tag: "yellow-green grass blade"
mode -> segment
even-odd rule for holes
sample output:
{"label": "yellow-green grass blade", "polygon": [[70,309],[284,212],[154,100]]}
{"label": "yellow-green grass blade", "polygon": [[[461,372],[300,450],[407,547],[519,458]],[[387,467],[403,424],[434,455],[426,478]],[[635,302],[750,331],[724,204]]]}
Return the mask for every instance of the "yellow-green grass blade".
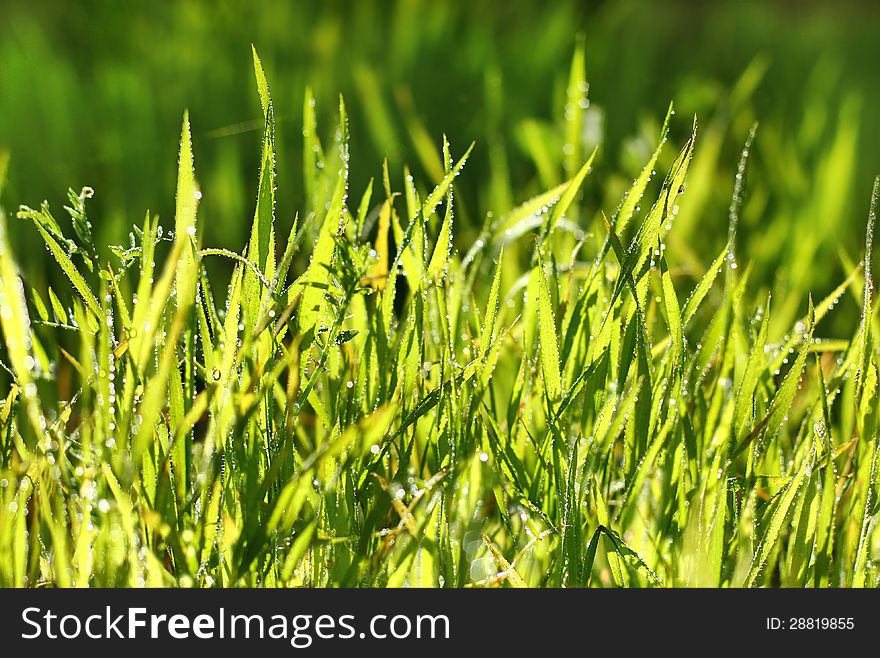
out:
{"label": "yellow-green grass blade", "polygon": [[201,197],[195,181],[189,113],[185,111],[181,133],[176,199],[175,228],[176,239],[188,242],[181,252],[181,261],[178,266],[175,284],[177,298],[176,303],[178,308],[188,308],[194,303],[198,276],[199,258],[196,243],[196,216],[198,201]]}
{"label": "yellow-green grass blade", "polygon": [[643,197],[648,185],[656,174],[656,165],[668,136],[669,121],[674,112],[672,103],[670,103],[660,133],[658,145],[638,176],[633,182],[633,184],[627,191],[612,219],[613,226],[618,233],[622,233],[635,213]]}
{"label": "yellow-green grass blade", "polygon": [[31,218],[50,252],[75,290],[83,300],[96,320],[102,317],[100,306],[92,291],[90,286],[74,264],[70,257],[44,225],[45,215],[39,211],[28,210],[20,212],[18,216]]}
{"label": "yellow-green grass blade", "polygon": [[559,402],[562,395],[562,382],[560,370],[556,326],[550,287],[545,272],[543,259],[539,256],[539,261],[536,270],[538,279],[538,313],[540,357],[548,401],[553,407]]}
{"label": "yellow-green grass blade", "polygon": [[343,98],[339,98],[339,140],[337,146],[340,156],[340,167],[334,190],[319,230],[317,241],[312,252],[310,263],[305,275],[298,322],[300,333],[306,333],[320,321],[323,301],[323,290],[328,280],[328,271],[335,249],[334,235],[339,231],[343,217],[348,186],[349,155],[348,136],[348,122]]}
{"label": "yellow-green grass blade", "polygon": [[[276,168],[275,142],[275,117],[266,77],[259,57],[253,48],[254,69],[265,125],[262,143],[262,156],[256,206],[254,214],[253,226],[247,250],[247,257],[263,275],[266,280],[273,280],[275,265],[275,238],[274,231],[275,209]],[[264,296],[272,293],[268,290],[264,290],[260,277],[250,270],[244,273],[244,316],[246,328],[250,330],[255,326]]]}

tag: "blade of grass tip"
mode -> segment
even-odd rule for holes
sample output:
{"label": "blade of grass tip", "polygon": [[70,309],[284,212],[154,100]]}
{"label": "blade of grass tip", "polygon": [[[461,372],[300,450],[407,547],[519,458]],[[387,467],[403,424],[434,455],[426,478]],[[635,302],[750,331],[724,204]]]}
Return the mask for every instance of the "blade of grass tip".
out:
{"label": "blade of grass tip", "polygon": [[569,182],[565,190],[562,194],[559,200],[553,207],[546,222],[544,223],[539,240],[539,245],[547,240],[556,228],[562,218],[574,201],[586,176],[591,170],[593,162],[598,151],[598,145],[594,149],[575,176]]}
{"label": "blade of grass tip", "polygon": [[267,117],[271,108],[271,99],[267,81],[261,61],[254,45],[252,43],[252,54],[254,62],[254,66],[261,106],[264,117]]}
{"label": "blade of grass tip", "polygon": [[[494,240],[506,242],[516,226],[523,222],[531,222],[535,218],[549,211],[559,200],[571,181],[566,181],[532,198],[503,215],[490,230],[494,233]],[[463,261],[467,262],[473,258],[470,251]]]}
{"label": "blade of grass tip", "polygon": [[691,136],[677,156],[667,176],[657,202],[653,205],[629,246],[626,257],[621,264],[618,280],[609,304],[613,305],[627,284],[628,278],[645,259],[659,237],[664,225],[673,212],[678,195],[684,191],[684,184],[693,154],[697,131],[697,124],[695,117]]}
{"label": "blade of grass tip", "polygon": [[388,161],[387,156],[383,161],[383,186],[387,199],[393,199],[396,193],[392,193],[391,180]]}
{"label": "blade of grass tip", "polygon": [[729,208],[728,243],[727,266],[725,277],[725,287],[729,288],[732,283],[737,266],[736,259],[736,234],[743,202],[746,177],[753,141],[759,124],[755,122],[750,129],[745,142],[738,165],[731,202]]}
{"label": "blade of grass tip", "polygon": [[697,122],[695,116],[691,134],[675,160],[664,183],[663,189],[657,202],[652,208],[636,235],[630,249],[631,255],[634,259],[633,267],[642,259],[642,254],[653,248],[654,243],[668,218],[674,215],[677,198],[684,190],[684,185],[693,155],[697,133]]}
{"label": "blade of grass tip", "polygon": [[[256,206],[254,214],[253,226],[248,246],[247,257],[269,280],[273,279],[275,267],[274,229],[275,209],[276,168],[275,159],[275,123],[273,106],[265,73],[256,49],[252,47],[253,62],[259,97],[264,116],[265,126],[262,144],[262,154]],[[249,270],[244,273],[243,291],[245,327],[248,332],[252,331],[260,311],[263,295],[271,292],[262,290],[260,278],[253,272]]]}
{"label": "blade of grass tip", "polygon": [[498,309],[500,283],[503,264],[504,251],[503,247],[499,254],[491,287],[486,309],[480,334],[480,352],[481,358],[485,359],[491,348],[493,336],[495,331],[496,320]]}
{"label": "blade of grass tip", "polygon": [[421,202],[419,197],[419,193],[416,187],[415,179],[412,175],[408,164],[404,164],[402,173],[403,175],[403,196],[406,210],[405,215],[409,221],[419,215],[419,211],[421,207]]}
{"label": "blade of grass tip", "polygon": [[62,303],[53,289],[49,286],[49,299],[54,313],[57,320],[63,323],[68,323],[68,315]]}
{"label": "blade of grass tip", "polygon": [[322,284],[326,284],[329,279],[329,273],[327,269],[331,262],[335,249],[335,235],[338,231],[345,211],[345,205],[348,187],[349,157],[349,144],[348,121],[343,98],[339,97],[339,138],[337,146],[340,154],[340,168],[333,193],[323,220],[304,280],[307,284],[303,289],[298,322],[300,333],[307,333],[319,320],[321,307],[324,299]]}
{"label": "blade of grass tip", "polygon": [[[779,349],[774,350],[775,357],[770,361],[769,370],[774,371],[781,369],[793,348],[803,343],[804,337],[803,329],[809,321],[809,317],[805,316],[795,322],[793,329],[788,338]],[[815,323],[818,324],[835,306],[849,287],[853,284],[862,268],[860,263],[844,281],[820,302],[815,308]]]}
{"label": "blade of grass tip", "polygon": [[44,226],[45,216],[42,211],[33,211],[29,209],[23,209],[17,214],[21,218],[31,218],[49,250],[65,274],[75,290],[83,300],[89,310],[97,320],[103,318],[101,308],[90,287],[67,253]]}
{"label": "blade of grass tip", "polygon": [[[426,267],[425,255],[427,250],[426,233],[425,226],[426,218],[421,211],[421,203],[414,179],[410,172],[408,166],[404,165],[404,195],[406,202],[407,216],[413,229],[408,249],[401,250],[403,267],[410,287],[414,290],[418,290],[425,280],[423,275]],[[396,242],[403,242],[403,229],[397,221],[393,221],[393,227]],[[393,220],[398,219],[394,215]]]}
{"label": "blade of grass tip", "polygon": [[674,112],[673,103],[670,102],[663,122],[657,147],[637,178],[633,182],[612,218],[612,224],[618,233],[622,233],[633,215],[655,173],[657,161],[667,140],[670,119]]}
{"label": "blade of grass tip", "polygon": [[575,49],[572,59],[566,93],[563,118],[565,127],[565,140],[563,166],[566,176],[571,177],[574,173],[581,158],[581,150],[584,121],[584,113],[588,106],[588,94],[589,86],[586,79],[585,64],[585,42],[584,35],[580,34],[577,38]]}
{"label": "blade of grass tip", "polygon": [[[48,310],[42,298],[37,290],[32,288],[31,291],[31,298],[36,312],[39,318],[42,322],[49,322],[49,317]],[[62,322],[66,325],[66,320]]]}
{"label": "blade of grass tip", "polygon": [[559,361],[559,354],[557,342],[557,332],[549,285],[545,274],[543,258],[539,249],[537,270],[538,276],[538,307],[539,341],[541,363],[545,381],[547,396],[551,406],[556,406],[562,394],[562,384]]}
{"label": "blade of grass tip", "polygon": [[422,215],[426,220],[432,216],[436,208],[440,203],[454,180],[460,173],[472,151],[476,142],[472,142],[464,154],[448,173],[444,177],[424,201],[421,208]]}
{"label": "blade of grass tip", "polygon": [[452,196],[450,193],[444,218],[427,270],[428,279],[434,281],[438,280],[445,274],[449,258],[452,242],[453,207]]}

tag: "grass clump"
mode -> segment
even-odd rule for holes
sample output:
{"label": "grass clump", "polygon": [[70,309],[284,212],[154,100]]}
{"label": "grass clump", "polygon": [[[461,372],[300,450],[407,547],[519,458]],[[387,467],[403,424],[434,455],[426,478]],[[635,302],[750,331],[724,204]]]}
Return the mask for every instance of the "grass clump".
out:
{"label": "grass clump", "polygon": [[[265,130],[251,237],[242,253],[203,246],[189,117],[183,117],[173,233],[149,213],[125,246],[95,245],[88,213],[89,188],[69,194],[70,232],[47,207],[19,209],[16,230],[37,230],[69,285],[40,292],[25,286],[7,236],[14,219],[0,217],[0,296],[5,368],[13,382],[0,408],[0,584],[7,586],[878,586],[876,304],[872,293],[871,252],[878,190],[875,184],[863,263],[825,300],[799,299],[800,318],[780,336],[770,329],[774,301],[751,284],[749,261],[736,250],[738,221],[755,131],[749,133],[734,185],[726,246],[705,272],[692,280],[668,262],[665,240],[690,192],[688,173],[700,134],[695,120],[676,150],[667,134],[677,122],[671,105],[645,167],[609,215],[582,202],[597,153],[581,150],[586,91],[580,46],[574,59],[558,136],[565,148],[552,158],[567,180],[499,215],[487,214],[476,242],[456,252],[455,217],[464,212],[454,190],[472,149],[456,151],[445,139],[435,155],[440,183],[426,189],[384,167],[381,182],[350,190],[347,109],[340,98],[338,125],[330,141],[321,141],[309,91],[305,96],[303,161],[306,206],[287,236],[276,231],[275,115],[268,84],[256,52],[254,62]],[[820,339],[822,321],[847,293],[862,299],[862,322],[843,339]],[[218,257],[235,266],[229,283],[208,276],[205,262]]]}

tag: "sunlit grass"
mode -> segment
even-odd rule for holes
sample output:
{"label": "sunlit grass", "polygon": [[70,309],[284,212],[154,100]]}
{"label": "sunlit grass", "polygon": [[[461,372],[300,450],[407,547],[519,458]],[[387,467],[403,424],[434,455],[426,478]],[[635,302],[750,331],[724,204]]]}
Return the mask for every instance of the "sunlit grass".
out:
{"label": "sunlit grass", "polygon": [[[809,290],[788,290],[780,300],[751,281],[752,260],[737,236],[752,152],[762,141],[752,128],[737,166],[723,251],[696,276],[671,266],[681,214],[687,239],[694,239],[719,153],[698,156],[703,134],[697,121],[667,112],[643,169],[611,208],[586,208],[582,198],[601,153],[582,143],[587,108],[582,45],[574,55],[559,125],[526,128],[522,137],[548,190],[528,200],[497,177],[494,198],[521,204],[486,214],[477,241],[457,252],[456,219],[466,212],[454,191],[474,145],[426,144],[427,134],[410,124],[437,184],[423,186],[407,172],[390,170],[364,190],[351,190],[347,109],[341,98],[333,138],[321,141],[310,90],[306,91],[303,136],[305,206],[288,234],[276,231],[276,176],[275,111],[261,63],[253,53],[264,128],[257,195],[250,239],[240,254],[204,244],[189,115],[184,115],[179,154],[176,216],[164,229],[150,212],[123,246],[95,245],[87,207],[93,190],[71,191],[65,227],[46,205],[0,218],[0,317],[5,345],[3,366],[14,381],[0,409],[0,585],[11,586],[329,586],[874,586],[878,585],[876,312],[870,264],[878,185],[874,186],[864,259],[828,298],[812,300]],[[38,232],[67,284],[62,290],[26,288],[7,236],[11,228]],[[823,321],[846,293],[862,300],[861,320],[844,335],[825,335]],[[204,262],[223,257],[235,267],[230,280],[209,277]],[[809,260],[818,252],[812,235],[793,247]]]}

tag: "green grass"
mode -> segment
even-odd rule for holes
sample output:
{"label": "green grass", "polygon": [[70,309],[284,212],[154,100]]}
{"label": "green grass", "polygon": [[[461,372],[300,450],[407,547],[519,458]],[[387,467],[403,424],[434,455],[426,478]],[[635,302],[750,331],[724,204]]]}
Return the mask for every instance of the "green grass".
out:
{"label": "green grass", "polygon": [[[278,189],[290,183],[276,176],[275,106],[257,53],[253,58],[264,128],[251,236],[240,253],[205,245],[189,115],[183,114],[173,227],[149,213],[123,246],[96,245],[88,213],[92,190],[71,191],[63,225],[47,205],[0,217],[0,295],[4,366],[13,382],[0,409],[0,586],[877,586],[880,582],[877,519],[877,316],[871,277],[871,247],[878,190],[875,182],[863,258],[826,299],[789,284],[781,297],[752,279],[763,264],[740,245],[738,222],[749,193],[749,160],[765,133],[749,131],[732,187],[724,247],[707,269],[693,271],[696,222],[718,221],[701,209],[714,190],[720,129],[670,111],[658,120],[642,168],[629,187],[594,175],[603,154],[580,140],[587,115],[584,51],[577,47],[556,122],[524,124],[522,137],[546,190],[530,198],[516,194],[495,149],[490,152],[497,210],[481,215],[455,193],[482,145],[434,143],[420,130],[420,158],[437,173],[430,185],[389,164],[365,189],[352,186],[347,107],[340,97],[334,129],[318,125],[310,90],[303,108],[303,206],[289,233],[275,220]],[[24,284],[10,239],[13,230],[36,232],[46,246],[64,285],[38,290]],[[809,267],[825,236],[796,232],[792,261]],[[842,316],[846,334],[826,332],[841,298],[857,298],[862,313]],[[208,274],[214,258],[235,266],[230,278]],[[845,203],[826,190],[817,197],[835,211]],[[468,245],[455,236],[460,224],[479,234]],[[609,205],[594,204],[588,190],[603,187]]]}

